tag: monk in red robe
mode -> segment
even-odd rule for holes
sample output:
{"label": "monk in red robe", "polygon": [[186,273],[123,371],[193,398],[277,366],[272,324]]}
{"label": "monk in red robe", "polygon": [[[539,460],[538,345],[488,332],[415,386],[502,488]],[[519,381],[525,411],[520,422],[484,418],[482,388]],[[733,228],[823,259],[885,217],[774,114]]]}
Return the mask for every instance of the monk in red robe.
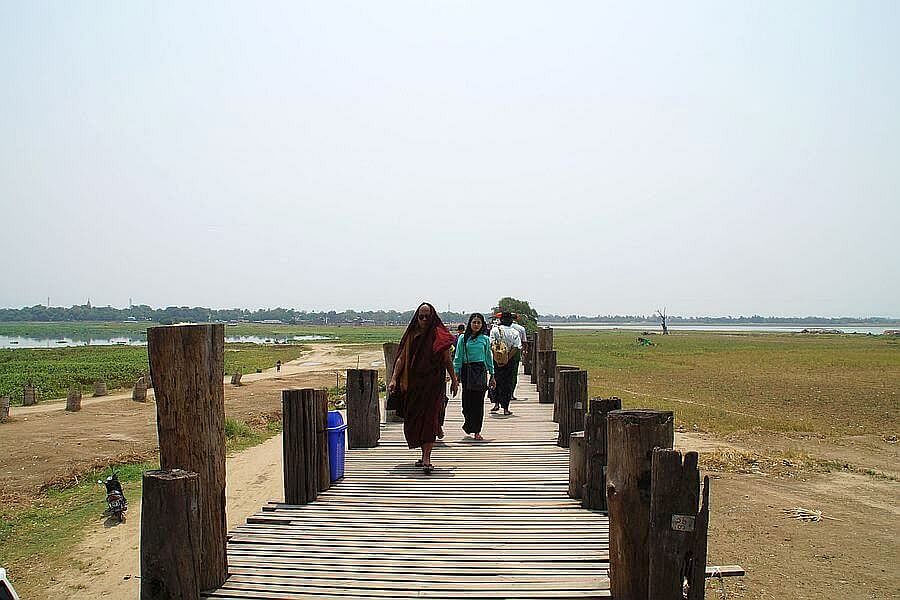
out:
{"label": "monk in red robe", "polygon": [[434,469],[430,458],[436,438],[444,436],[441,425],[446,397],[445,372],[451,376],[451,394],[455,397],[458,391],[458,380],[452,365],[450,350],[454,339],[431,304],[423,302],[418,308],[401,340],[391,380],[388,386],[388,394],[400,396],[398,414],[404,418],[404,432],[409,448],[421,448],[423,457],[415,464],[422,467],[425,474],[430,474]]}

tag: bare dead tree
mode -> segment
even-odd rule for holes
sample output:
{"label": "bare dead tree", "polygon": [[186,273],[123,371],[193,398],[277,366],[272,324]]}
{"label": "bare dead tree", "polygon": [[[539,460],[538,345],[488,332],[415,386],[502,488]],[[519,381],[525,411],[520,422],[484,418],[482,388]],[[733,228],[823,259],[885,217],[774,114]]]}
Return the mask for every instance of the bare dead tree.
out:
{"label": "bare dead tree", "polygon": [[656,315],[660,318],[661,322],[661,326],[663,331],[663,335],[668,335],[667,320],[666,310],[665,306],[662,310],[658,309]]}

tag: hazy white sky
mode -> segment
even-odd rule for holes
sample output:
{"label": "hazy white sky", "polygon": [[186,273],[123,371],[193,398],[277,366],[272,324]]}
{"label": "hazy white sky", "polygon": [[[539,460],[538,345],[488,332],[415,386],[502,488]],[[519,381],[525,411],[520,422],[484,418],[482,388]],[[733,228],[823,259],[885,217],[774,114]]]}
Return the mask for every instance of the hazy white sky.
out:
{"label": "hazy white sky", "polygon": [[423,299],[458,310],[484,309],[505,295],[528,299],[541,313],[647,313],[666,305],[670,314],[900,315],[900,2],[722,2],[656,3],[447,1],[274,3],[0,2],[0,218],[3,224],[0,306],[72,303],[186,305],[318,309],[413,308]]}

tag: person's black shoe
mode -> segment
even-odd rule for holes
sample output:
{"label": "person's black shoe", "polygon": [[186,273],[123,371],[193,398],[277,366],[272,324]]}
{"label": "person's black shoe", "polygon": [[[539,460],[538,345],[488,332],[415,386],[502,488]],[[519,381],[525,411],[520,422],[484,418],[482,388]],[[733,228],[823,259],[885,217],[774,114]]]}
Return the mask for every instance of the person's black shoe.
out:
{"label": "person's black shoe", "polygon": [[490,412],[495,413],[499,411],[500,409],[499,405],[496,405],[490,409]]}

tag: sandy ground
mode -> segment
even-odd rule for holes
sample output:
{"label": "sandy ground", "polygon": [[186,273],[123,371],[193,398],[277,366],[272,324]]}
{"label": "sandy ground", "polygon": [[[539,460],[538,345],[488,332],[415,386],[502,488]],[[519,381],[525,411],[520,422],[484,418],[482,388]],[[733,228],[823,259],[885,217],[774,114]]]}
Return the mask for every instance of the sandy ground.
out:
{"label": "sandy ground", "polygon": [[[900,450],[894,441],[861,436],[832,439],[760,432],[724,439],[703,433],[681,432],[676,435],[676,446],[705,453],[730,452],[788,451],[819,460],[836,461],[830,473],[787,464],[763,465],[753,468],[708,470],[712,487],[709,564],[740,564],[748,570],[747,577],[708,582],[707,598],[754,599],[811,599],[840,598],[874,600],[900,598],[900,543],[896,534],[900,513]],[[16,422],[0,427],[0,492],[31,496],[43,482],[90,464],[132,451],[151,451],[156,448],[154,403],[133,403],[128,393],[88,404],[81,413],[69,414],[60,409],[16,413]],[[73,568],[56,576],[45,598],[136,598],[138,589],[140,507],[135,503],[125,524],[108,526],[102,517],[92,524],[85,540],[73,551]],[[346,348],[318,345],[313,353],[283,367],[282,373],[267,372],[244,377],[248,384],[238,388],[226,384],[226,413],[246,419],[280,409],[280,390],[290,387],[335,385],[335,373],[357,365],[357,354]],[[227,459],[228,528],[240,523],[269,500],[282,498],[280,436]],[[788,517],[783,510],[798,507],[822,512],[820,522],[804,522]],[[362,353],[359,366],[377,367],[381,357],[377,350]],[[867,468],[884,475],[866,474]],[[840,469],[845,462],[853,468]]]}

